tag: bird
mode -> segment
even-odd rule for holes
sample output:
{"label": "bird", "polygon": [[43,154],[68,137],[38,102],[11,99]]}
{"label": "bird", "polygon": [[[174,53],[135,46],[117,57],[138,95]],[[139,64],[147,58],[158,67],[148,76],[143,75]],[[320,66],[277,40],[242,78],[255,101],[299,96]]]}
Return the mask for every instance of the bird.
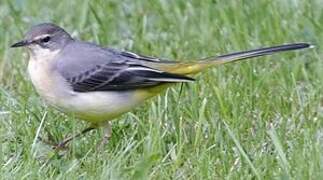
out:
{"label": "bird", "polygon": [[238,52],[217,56],[212,56],[194,61],[174,61],[142,55],[131,52],[108,47],[104,47],[94,43],[86,42],[73,38],[70,34],[61,27],[53,23],[41,23],[31,27],[22,40],[10,46],[13,48],[24,47],[27,49],[29,55],[28,66],[27,68],[30,79],[35,89],[41,98],[45,100],[48,104],[65,113],[72,114],[79,119],[89,122],[89,127],[77,134],[66,138],[54,146],[60,148],[64,147],[73,139],[92,130],[100,127],[104,128],[103,140],[107,141],[111,136],[111,121],[121,115],[132,110],[150,98],[159,94],[172,85],[180,83],[187,83],[195,81],[194,76],[198,73],[221,64],[287,51],[303,49],[312,47],[311,43],[306,43],[302,42],[285,44],[245,51]]}

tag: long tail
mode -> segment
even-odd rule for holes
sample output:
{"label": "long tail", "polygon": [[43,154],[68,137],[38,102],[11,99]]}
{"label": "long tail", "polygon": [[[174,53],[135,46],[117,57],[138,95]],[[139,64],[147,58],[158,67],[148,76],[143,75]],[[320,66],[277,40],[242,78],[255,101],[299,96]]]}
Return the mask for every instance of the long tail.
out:
{"label": "long tail", "polygon": [[288,44],[270,47],[262,48],[257,49],[253,50],[238,52],[225,55],[209,57],[201,60],[197,62],[179,63],[178,62],[170,63],[156,63],[158,69],[172,73],[184,75],[190,75],[195,74],[202,71],[207,68],[212,67],[216,65],[228,63],[255,57],[263,56],[272,54],[280,52],[303,49],[312,47],[313,46],[307,43],[294,43],[292,44]]}

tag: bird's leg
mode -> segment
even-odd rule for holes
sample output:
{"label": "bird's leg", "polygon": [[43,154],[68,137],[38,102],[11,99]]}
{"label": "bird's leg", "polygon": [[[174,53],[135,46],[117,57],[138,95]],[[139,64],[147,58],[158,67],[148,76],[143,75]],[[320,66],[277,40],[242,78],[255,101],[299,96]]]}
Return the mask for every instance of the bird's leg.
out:
{"label": "bird's leg", "polygon": [[103,137],[100,143],[98,144],[97,149],[101,149],[101,147],[102,147],[108,143],[110,138],[111,138],[112,134],[112,129],[110,121],[108,121],[104,126],[104,130]]}
{"label": "bird's leg", "polygon": [[62,149],[66,148],[67,143],[68,143],[75,138],[76,138],[96,128],[93,128],[95,127],[90,126],[79,133],[73,136],[69,137],[65,139],[61,142],[54,146],[54,149]]}
{"label": "bird's leg", "polygon": [[108,121],[104,128],[104,133],[102,141],[103,144],[109,143],[108,142],[112,135],[112,129],[110,121]]}

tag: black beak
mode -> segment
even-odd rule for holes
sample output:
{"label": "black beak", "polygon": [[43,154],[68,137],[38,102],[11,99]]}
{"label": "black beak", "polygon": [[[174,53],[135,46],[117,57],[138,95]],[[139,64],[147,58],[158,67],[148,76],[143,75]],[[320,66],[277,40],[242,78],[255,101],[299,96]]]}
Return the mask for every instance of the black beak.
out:
{"label": "black beak", "polygon": [[25,40],[21,40],[23,41],[20,41],[10,46],[12,48],[14,48],[26,46],[32,43],[30,42],[32,41]]}

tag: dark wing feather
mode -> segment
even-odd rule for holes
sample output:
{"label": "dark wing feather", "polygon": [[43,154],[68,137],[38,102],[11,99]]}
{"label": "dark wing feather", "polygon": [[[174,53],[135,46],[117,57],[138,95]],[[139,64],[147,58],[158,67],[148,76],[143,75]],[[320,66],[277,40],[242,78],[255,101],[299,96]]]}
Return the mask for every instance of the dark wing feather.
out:
{"label": "dark wing feather", "polygon": [[159,85],[163,83],[188,82],[194,80],[192,78],[180,75],[165,72],[141,65],[136,64],[116,63],[108,63],[110,64],[101,65],[82,73],[77,76],[66,79],[73,87],[74,91],[81,92],[101,91],[118,90],[128,90],[141,88],[145,88]]}

